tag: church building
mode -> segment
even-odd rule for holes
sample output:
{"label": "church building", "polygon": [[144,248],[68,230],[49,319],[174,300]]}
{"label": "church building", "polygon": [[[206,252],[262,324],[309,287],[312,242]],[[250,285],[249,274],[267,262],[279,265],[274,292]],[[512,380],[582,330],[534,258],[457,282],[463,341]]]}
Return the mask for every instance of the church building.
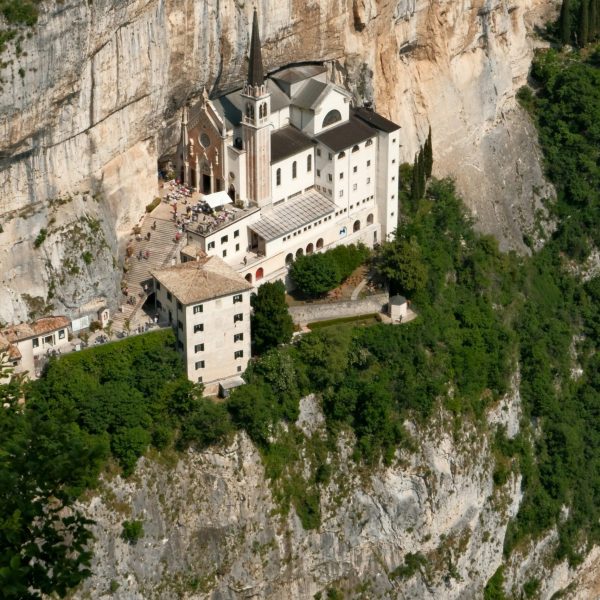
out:
{"label": "church building", "polygon": [[256,9],[253,18],[247,79],[242,89],[211,99],[205,93],[198,104],[182,110],[181,134],[176,161],[177,176],[185,184],[201,192],[207,211],[186,228],[188,247],[181,260],[203,253],[221,258],[253,285],[276,279],[285,280],[289,266],[296,257],[345,244],[362,242],[368,246],[390,237],[397,226],[398,206],[399,126],[368,108],[353,106],[351,94],[328,80],[326,67],[314,64],[288,67],[265,76]]}

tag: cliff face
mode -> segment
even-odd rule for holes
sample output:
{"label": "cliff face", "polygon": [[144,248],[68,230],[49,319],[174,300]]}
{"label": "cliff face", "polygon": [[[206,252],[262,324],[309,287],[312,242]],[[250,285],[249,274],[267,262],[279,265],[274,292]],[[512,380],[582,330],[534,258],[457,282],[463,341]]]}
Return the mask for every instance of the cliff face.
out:
{"label": "cliff face", "polygon": [[[37,307],[50,303],[73,314],[73,307],[115,297],[119,275],[115,266],[119,243],[156,193],[156,159],[171,150],[178,134],[177,109],[206,85],[210,90],[231,88],[245,71],[251,5],[237,0],[65,0],[60,3],[44,2],[34,34],[4,52],[0,101],[0,221],[5,232],[0,234],[0,321],[24,320],[33,307],[21,297],[22,292],[36,298]],[[551,0],[435,0],[431,3],[418,0],[333,0],[280,2],[264,0],[258,3],[266,66],[270,70],[296,61],[329,61],[333,78],[348,85],[360,99],[374,99],[377,110],[402,124],[402,159],[410,161],[432,125],[436,175],[453,175],[484,230],[497,233],[503,246],[524,249],[521,231],[531,229],[540,197],[550,193],[543,182],[533,130],[515,104],[514,92],[525,80],[531,57],[528,23],[551,10]],[[72,228],[87,217],[101,221],[106,248],[101,242],[68,250],[58,224]],[[47,231],[46,240],[36,248],[33,243],[42,229]],[[48,201],[76,197],[77,202],[57,202],[54,212]],[[94,261],[81,261],[84,251],[92,251]]]}
{"label": "cliff face", "polygon": [[[216,598],[310,598],[329,587],[341,588],[351,597],[386,598],[480,598],[485,583],[501,563],[504,533],[509,517],[515,514],[520,500],[519,481],[513,477],[501,488],[494,488],[488,435],[469,427],[448,435],[448,415],[441,415],[426,431],[409,424],[418,449],[413,455],[402,453],[395,465],[369,474],[356,468],[349,456],[351,445],[347,439],[340,441],[330,484],[321,491],[322,524],[317,530],[305,531],[293,509],[288,516],[281,515],[265,476],[260,456],[244,434],[238,435],[228,448],[198,453],[192,451],[172,464],[144,459],[129,482],[117,478],[103,484],[101,493],[88,500],[84,510],[96,521],[93,574],[75,597],[109,598],[109,588],[119,586],[112,597],[125,599]],[[517,431],[519,401],[515,398],[500,404],[490,420],[505,425],[510,435]],[[322,418],[312,398],[302,400],[300,422],[313,436],[322,434]],[[145,535],[133,546],[119,538],[124,519],[142,519]],[[404,563],[407,553],[421,553],[423,561],[413,573],[403,576],[392,572]]]}

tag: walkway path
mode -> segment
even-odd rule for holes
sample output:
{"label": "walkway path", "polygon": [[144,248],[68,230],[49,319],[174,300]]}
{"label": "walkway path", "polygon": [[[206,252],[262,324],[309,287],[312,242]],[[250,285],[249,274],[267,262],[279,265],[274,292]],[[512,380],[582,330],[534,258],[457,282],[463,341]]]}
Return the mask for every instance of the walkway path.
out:
{"label": "walkway path", "polygon": [[361,281],[356,287],[353,291],[351,295],[351,300],[353,301],[357,300],[358,297],[360,293],[367,284],[368,283],[367,279],[362,279]]}
{"label": "walkway path", "polygon": [[[140,232],[137,236],[133,236],[128,246],[128,257],[125,264],[128,269],[123,278],[123,289],[127,289],[128,297],[123,292],[121,310],[113,315],[113,331],[126,331],[126,320],[131,331],[149,319],[140,310],[152,289],[151,271],[170,265],[176,259],[180,244],[175,238],[177,227],[171,216],[172,208],[163,201],[153,212],[144,216],[140,228]],[[127,297],[135,299],[133,304],[127,303]],[[149,232],[151,239],[146,239]]]}

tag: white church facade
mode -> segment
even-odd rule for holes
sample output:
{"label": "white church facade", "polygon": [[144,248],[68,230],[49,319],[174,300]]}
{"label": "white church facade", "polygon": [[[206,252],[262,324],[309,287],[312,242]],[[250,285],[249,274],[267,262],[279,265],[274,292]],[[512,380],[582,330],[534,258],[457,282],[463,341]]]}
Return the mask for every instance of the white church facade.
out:
{"label": "white church facade", "polygon": [[186,228],[188,245],[182,254],[182,261],[204,253],[221,258],[253,285],[276,279],[285,279],[289,265],[297,256],[323,250],[337,245],[361,242],[368,246],[390,237],[396,227],[398,215],[399,126],[367,108],[353,108],[350,93],[328,81],[326,67],[319,65],[292,66],[265,77],[263,66],[256,11],[252,29],[248,75],[244,88],[211,100],[205,92],[199,104],[183,109],[181,135],[176,158],[176,175],[185,184],[201,192],[209,209]]}

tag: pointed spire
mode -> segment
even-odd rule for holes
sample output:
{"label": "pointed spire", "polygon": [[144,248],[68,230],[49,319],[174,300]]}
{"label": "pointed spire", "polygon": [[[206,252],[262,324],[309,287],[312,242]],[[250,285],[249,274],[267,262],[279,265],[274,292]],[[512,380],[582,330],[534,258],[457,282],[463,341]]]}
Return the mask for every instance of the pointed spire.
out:
{"label": "pointed spire", "polygon": [[261,45],[259,34],[257,11],[255,7],[253,17],[252,32],[250,49],[248,75],[247,84],[250,86],[260,86],[264,84],[264,75],[262,58]]}

